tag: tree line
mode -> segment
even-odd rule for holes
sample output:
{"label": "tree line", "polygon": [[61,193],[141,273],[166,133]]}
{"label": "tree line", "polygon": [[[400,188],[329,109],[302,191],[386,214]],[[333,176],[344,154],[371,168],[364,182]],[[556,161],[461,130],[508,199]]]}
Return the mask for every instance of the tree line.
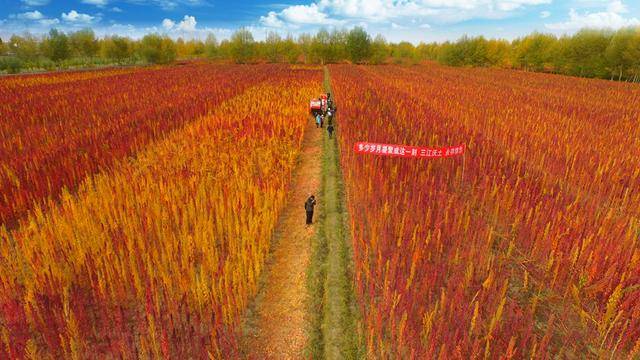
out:
{"label": "tree line", "polygon": [[342,61],[383,63],[390,56],[396,53],[394,44],[388,44],[380,35],[373,40],[362,28],[329,31],[321,28],[315,35],[303,34],[295,38],[290,35],[284,37],[275,32],[270,32],[263,41],[256,41],[249,30],[242,28],[233,33],[230,38],[219,41],[214,34],[209,34],[205,40],[197,40],[173,39],[165,35],[157,34],[149,34],[138,40],[119,36],[109,36],[99,39],[91,29],[85,29],[74,32],[67,33],[54,29],[41,37],[30,34],[14,35],[8,40],[0,39],[0,71],[14,73],[24,70],[47,70],[117,64],[164,64],[180,59],[206,58],[233,61],[239,63],[267,62],[308,63],[332,63]]}
{"label": "tree line", "polygon": [[97,38],[92,29],[85,29],[66,34],[53,28],[49,33],[43,36],[36,36],[28,33],[21,35],[14,35],[6,41],[0,38],[0,71],[11,73],[16,73],[22,70],[48,70],[74,68],[82,68],[103,65],[119,65],[152,63],[157,64],[169,63],[175,60],[179,55],[197,53],[191,49],[205,46],[202,42],[194,41],[174,40],[168,37],[155,34],[150,34],[139,40],[134,40],[126,37],[116,36]]}
{"label": "tree line", "polygon": [[557,36],[551,34],[535,33],[512,41],[465,36],[454,42],[413,44],[409,42],[388,42],[381,34],[373,37],[359,26],[350,30],[338,29],[330,31],[323,29],[314,34],[288,35],[284,37],[275,32],[270,32],[263,41],[256,41],[249,30],[242,28],[234,32],[230,38],[219,41],[212,33],[204,40],[173,39],[165,35],[149,34],[138,40],[117,36],[97,37],[90,28],[68,33],[54,29],[44,36],[35,36],[30,34],[14,35],[8,40],[0,40],[0,71],[17,72],[23,69],[44,70],[118,64],[170,63],[178,59],[206,58],[233,61],[239,63],[265,62],[308,63],[329,63],[344,62],[376,64],[396,63],[413,64],[429,60],[452,66],[499,67],[637,82],[640,81],[640,28],[625,28],[617,31],[609,30],[585,29],[573,35]]}
{"label": "tree line", "polygon": [[435,43],[418,46],[421,58],[432,60],[451,66],[467,66],[512,68],[530,71],[555,73],[575,76],[636,82],[640,82],[640,28],[625,28],[618,30],[584,29],[571,36],[557,36],[549,34],[535,33],[512,41],[489,39],[482,37],[463,37],[455,42]]}

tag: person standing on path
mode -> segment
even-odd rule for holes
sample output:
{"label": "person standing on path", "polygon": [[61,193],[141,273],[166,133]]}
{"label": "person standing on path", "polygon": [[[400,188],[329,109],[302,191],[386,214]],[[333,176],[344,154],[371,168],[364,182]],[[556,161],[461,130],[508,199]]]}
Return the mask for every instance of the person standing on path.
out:
{"label": "person standing on path", "polygon": [[316,116],[315,121],[316,119],[316,128],[322,127],[321,126],[321,121],[322,121],[320,113],[317,113]]}
{"label": "person standing on path", "polygon": [[315,197],[314,195],[310,195],[308,199],[306,201],[304,205],[306,213],[306,225],[310,225],[314,222],[312,220],[313,218],[314,208],[317,202],[316,203]]}
{"label": "person standing on path", "polygon": [[332,123],[330,122],[332,121],[330,121],[327,128],[328,134],[330,139],[331,137],[332,139],[332,135],[334,131],[334,127]]}

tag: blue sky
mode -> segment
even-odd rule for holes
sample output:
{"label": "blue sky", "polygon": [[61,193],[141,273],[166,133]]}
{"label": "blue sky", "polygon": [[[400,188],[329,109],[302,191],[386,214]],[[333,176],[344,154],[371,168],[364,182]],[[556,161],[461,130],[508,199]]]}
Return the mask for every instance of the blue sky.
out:
{"label": "blue sky", "polygon": [[350,28],[363,25],[371,34],[381,34],[391,41],[407,40],[412,42],[453,40],[465,34],[507,38],[511,39],[535,31],[557,33],[572,33],[582,27],[609,27],[640,26],[640,1],[636,0],[334,0],[259,0],[241,1],[195,0],[0,0],[0,37],[6,38],[13,33],[31,32],[37,34],[44,33],[53,27],[66,31],[90,27],[100,36],[114,34],[138,37],[151,32],[165,33],[173,37],[202,38],[212,32],[219,38],[226,38],[238,27],[247,27],[260,40],[271,30],[283,35],[315,31],[320,28]]}

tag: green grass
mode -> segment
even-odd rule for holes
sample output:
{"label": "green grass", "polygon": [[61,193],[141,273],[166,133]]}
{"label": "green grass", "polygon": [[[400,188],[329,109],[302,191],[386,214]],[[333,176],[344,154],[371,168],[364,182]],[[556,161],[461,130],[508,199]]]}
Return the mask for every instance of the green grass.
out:
{"label": "green grass", "polygon": [[[327,272],[326,265],[328,250],[324,225],[326,217],[324,211],[317,215],[316,222],[317,229],[316,235],[312,240],[311,258],[307,272],[307,284],[309,296],[308,310],[310,327],[308,333],[308,358],[316,359],[320,359],[324,358],[324,336],[321,325],[323,320],[324,304],[325,281]],[[317,198],[323,201],[325,193],[323,185]],[[324,207],[323,203],[320,207]]]}
{"label": "green grass", "polygon": [[[345,193],[339,163],[339,153],[336,138],[329,139],[325,132],[323,140],[322,177],[320,199],[321,209],[316,225],[317,231],[312,246],[312,257],[308,273],[308,284],[311,297],[309,310],[311,317],[309,336],[308,356],[315,359],[355,359],[364,358],[360,338],[357,334],[358,312],[354,301],[353,281],[352,250],[350,246],[350,233],[347,224],[348,215],[344,206]],[[328,72],[325,68],[325,90],[331,91]],[[335,117],[335,126],[339,137],[338,117]]]}

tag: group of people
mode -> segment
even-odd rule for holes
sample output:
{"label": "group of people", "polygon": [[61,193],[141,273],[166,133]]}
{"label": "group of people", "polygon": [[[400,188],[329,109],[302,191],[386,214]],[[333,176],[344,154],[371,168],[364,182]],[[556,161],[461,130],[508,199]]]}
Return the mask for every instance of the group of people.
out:
{"label": "group of people", "polygon": [[315,118],[317,128],[323,128],[326,119],[327,125],[327,131],[330,139],[331,138],[335,129],[333,123],[333,118],[336,112],[336,108],[333,103],[330,93],[326,93],[326,106],[323,106],[322,109],[313,113]]}
{"label": "group of people", "polygon": [[[336,112],[336,107],[333,103],[330,93],[326,93],[326,108],[324,105],[320,110],[312,112],[315,118],[317,128],[323,128],[326,118],[327,122],[327,130],[329,138],[332,138],[335,129],[333,123],[333,118]],[[313,224],[313,219],[314,207],[316,206],[317,202],[314,195],[312,193],[305,202],[304,206],[306,214],[306,225],[308,226]]]}

